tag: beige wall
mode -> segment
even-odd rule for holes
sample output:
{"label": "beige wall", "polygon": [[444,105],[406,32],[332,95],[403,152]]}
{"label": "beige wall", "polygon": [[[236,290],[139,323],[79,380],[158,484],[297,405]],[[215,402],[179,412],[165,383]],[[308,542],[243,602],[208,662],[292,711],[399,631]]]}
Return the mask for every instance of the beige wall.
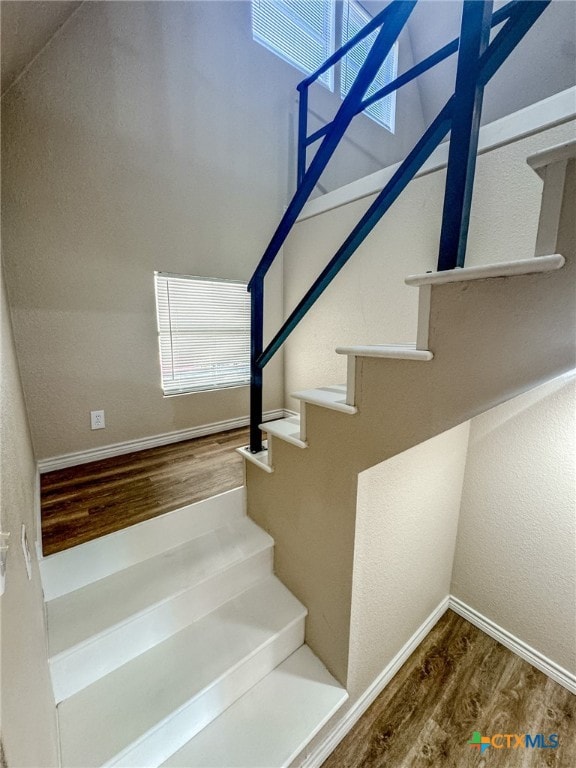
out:
{"label": "beige wall", "polygon": [[[0,355],[0,513],[1,529],[11,533],[7,564],[6,591],[0,598],[1,646],[1,730],[6,759],[10,767],[46,768],[58,765],[56,737],[55,709],[49,677],[42,593],[38,566],[34,550],[35,533],[34,494],[36,471],[16,359],[2,273],[0,269],[1,340]],[[32,580],[28,581],[20,539],[22,522],[26,527],[28,540],[32,550]]]}
{"label": "beige wall", "polygon": [[[346,382],[345,359],[333,353],[337,345],[392,343],[416,340],[418,292],[404,284],[405,276],[435,269],[440,229],[445,174],[443,170],[415,179],[302,321],[285,346],[286,390],[288,406],[297,409],[289,394],[300,389]],[[574,137],[575,125],[573,121],[483,154],[479,157],[473,204],[467,264],[472,265],[531,257],[534,253],[542,186],[540,179],[526,163],[526,157],[539,150]],[[284,250],[284,286],[286,312],[294,307],[374,198],[370,197],[340,207],[297,224],[293,237]]]}
{"label": "beige wall", "polygon": [[[42,458],[247,415],[248,388],[164,398],[160,389],[152,274],[154,270],[248,280],[280,217],[293,182],[295,85],[303,75],[251,39],[250,2],[86,2],[3,99],[3,205],[6,276],[17,346],[36,456]],[[402,106],[396,138],[363,116],[357,121],[326,183],[336,185],[395,161],[422,123],[419,96],[414,84]],[[281,262],[267,282],[269,332],[278,328],[282,319]],[[283,406],[281,353],[266,372],[265,408]],[[328,119],[340,103],[340,97],[317,85],[311,89],[311,107]],[[89,429],[89,410],[105,409],[107,429],[94,432]],[[408,39],[403,55],[411,57]]]}
{"label": "beige wall", "polygon": [[576,192],[576,175],[573,161],[568,169],[557,247],[567,260],[562,269],[553,272],[431,286],[429,345],[435,356],[431,362],[358,357],[355,374],[357,415],[347,415],[316,406],[306,406],[308,448],[303,451],[273,438],[274,472],[268,475],[252,465],[247,468],[249,514],[275,537],[275,564],[279,576],[309,609],[306,639],[341,682],[350,679],[349,650],[357,508],[357,486],[358,474],[462,423],[576,366],[573,330],[576,326],[574,283],[576,248],[573,215]]}
{"label": "beige wall", "polygon": [[[160,387],[153,282],[153,270],[247,280],[275,218],[283,207],[286,172],[276,144],[289,131],[280,99],[272,82],[261,83],[253,115],[243,102],[248,82],[260,62],[242,58],[244,3],[225,3],[229,7],[227,35],[215,34],[222,16],[221,4],[197,3],[86,3],[3,99],[3,212],[6,277],[19,359],[37,459],[245,415],[248,411],[247,387],[164,399]],[[266,408],[281,407],[281,359],[268,377]],[[107,429],[91,432],[89,410],[105,409]],[[281,290],[279,269],[269,287],[278,313]],[[260,124],[263,106],[282,115],[272,125]],[[223,73],[220,61],[233,62]],[[257,155],[266,174],[253,162]]]}
{"label": "beige wall", "polygon": [[576,403],[574,374],[556,379],[472,420],[451,591],[455,596],[572,673],[576,673],[576,618],[573,613],[576,602],[576,492],[574,471],[576,464]]}
{"label": "beige wall", "polygon": [[358,479],[358,493],[350,633],[348,687],[352,704],[357,696],[365,691],[415,632],[449,593],[468,437],[469,424],[465,423],[361,473]]}

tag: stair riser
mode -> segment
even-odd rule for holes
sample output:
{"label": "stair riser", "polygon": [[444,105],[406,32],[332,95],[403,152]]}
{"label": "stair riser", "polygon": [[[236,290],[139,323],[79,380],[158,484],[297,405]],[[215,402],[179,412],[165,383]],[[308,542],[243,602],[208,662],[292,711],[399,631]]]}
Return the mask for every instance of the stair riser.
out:
{"label": "stair riser", "polygon": [[236,520],[245,514],[245,488],[238,488],[164,515],[51,556],[42,560],[40,566],[45,601],[49,601],[169,550],[206,533]]}
{"label": "stair riser", "polygon": [[163,602],[119,625],[51,658],[50,667],[56,704],[61,702],[122,665],[183,629],[271,574],[273,565],[273,546],[263,550],[185,591]]}
{"label": "stair riser", "polygon": [[[304,633],[304,617],[288,626],[270,642],[257,650],[248,658],[210,686],[127,749],[105,763],[105,766],[121,766],[125,768],[152,768],[159,766],[188,741],[287,658],[303,643]],[[62,765],[72,767],[64,750],[62,757]]]}

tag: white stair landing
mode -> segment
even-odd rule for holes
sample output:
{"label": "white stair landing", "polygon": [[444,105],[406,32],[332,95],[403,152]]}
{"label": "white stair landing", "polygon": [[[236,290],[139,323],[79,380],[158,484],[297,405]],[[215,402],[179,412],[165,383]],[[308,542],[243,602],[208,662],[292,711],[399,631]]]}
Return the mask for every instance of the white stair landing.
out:
{"label": "white stair landing", "polygon": [[290,764],[349,696],[305,644],[236,702],[163,764],[164,768],[281,768]]}
{"label": "white stair landing", "polygon": [[215,529],[177,547],[47,603],[49,636],[50,667],[56,703],[62,701],[179,631],[269,575],[272,571],[273,539],[245,516],[225,526]]}
{"label": "white stair landing", "polygon": [[239,487],[153,518],[44,558],[39,563],[45,601],[54,599],[178,546],[213,529],[245,517],[245,487]]}
{"label": "white stair landing", "polygon": [[152,768],[165,761],[302,645],[306,610],[274,576],[266,579],[167,640],[112,672],[60,704],[58,710],[63,768],[84,768],[115,765]]}

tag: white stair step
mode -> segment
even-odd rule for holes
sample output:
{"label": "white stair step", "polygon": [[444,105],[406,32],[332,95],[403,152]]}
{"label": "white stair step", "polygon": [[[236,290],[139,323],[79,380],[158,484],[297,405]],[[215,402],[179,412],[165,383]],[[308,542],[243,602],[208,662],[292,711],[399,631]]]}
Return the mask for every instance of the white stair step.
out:
{"label": "white stair step", "polygon": [[270,577],[182,631],[58,705],[63,767],[115,765],[152,768],[165,761],[222,712],[298,648],[303,642],[305,609],[275,577]]}
{"label": "white stair step", "polygon": [[336,348],[336,354],[349,355],[361,357],[371,357],[420,361],[429,361],[433,359],[433,353],[427,350],[422,350],[416,349],[416,343],[412,344],[399,344],[352,346]]}
{"label": "white stair step", "polygon": [[301,438],[301,423],[299,415],[294,415],[285,418],[264,423],[260,425],[260,429],[267,433],[301,448],[307,448],[307,442]]}
{"label": "white stair step", "polygon": [[543,179],[545,176],[545,170],[547,166],[576,157],[576,140],[571,140],[540,151],[528,157],[526,161]]}
{"label": "white stair step", "polygon": [[279,768],[289,765],[347,699],[348,695],[307,646],[304,645],[164,763],[164,768]]}
{"label": "white stair step", "polygon": [[461,282],[480,279],[508,277],[552,271],[561,268],[565,262],[564,256],[557,254],[546,256],[541,256],[532,258],[472,267],[457,268],[455,269],[409,276],[405,279],[405,283],[410,286],[437,285],[454,282]]}
{"label": "white stair step", "polygon": [[351,405],[346,402],[347,390],[346,385],[336,385],[338,386],[325,387],[293,393],[292,397],[303,401],[312,404],[349,414],[353,414],[357,413],[357,408]]}
{"label": "white stair step", "polygon": [[266,441],[263,441],[264,449],[260,452],[256,453],[252,453],[248,446],[237,448],[236,451],[247,460],[269,473],[273,473],[273,467],[271,461],[271,453],[268,448]]}
{"label": "white stair step", "polygon": [[176,633],[272,573],[273,539],[246,517],[235,522],[199,537],[176,548],[49,602],[47,606],[51,674],[56,702],[60,702]]}
{"label": "white stair step", "polygon": [[245,488],[241,487],[198,502],[80,545],[42,559],[39,563],[45,600],[51,600],[72,591],[150,558],[245,515]]}

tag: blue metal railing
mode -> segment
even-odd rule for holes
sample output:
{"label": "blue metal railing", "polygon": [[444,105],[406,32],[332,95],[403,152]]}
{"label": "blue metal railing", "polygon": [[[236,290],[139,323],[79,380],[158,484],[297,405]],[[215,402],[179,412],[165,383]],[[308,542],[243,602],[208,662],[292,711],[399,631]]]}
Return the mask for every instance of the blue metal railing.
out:
{"label": "blue metal railing", "polygon": [[[254,453],[262,451],[262,438],[259,426],[262,421],[262,370],[293,330],[449,132],[451,133],[439,252],[438,269],[443,270],[464,265],[484,87],[552,0],[513,0],[493,14],[493,0],[464,0],[460,36],[369,97],[367,91],[415,7],[417,0],[392,0],[389,5],[366,25],[364,29],[336,52],[315,72],[299,84],[298,187],[251,279],[248,288],[251,295],[251,331],[250,450]],[[267,346],[263,349],[264,278],[353,118],[374,102],[388,95],[450,56],[457,52],[458,56],[455,90],[443,108]],[[311,135],[307,136],[308,88],[324,72],[341,60],[351,48],[379,27],[379,32],[350,90],[332,121]],[[323,139],[308,167],[306,162],[308,147]],[[504,23],[493,39],[489,41],[491,28]]]}

